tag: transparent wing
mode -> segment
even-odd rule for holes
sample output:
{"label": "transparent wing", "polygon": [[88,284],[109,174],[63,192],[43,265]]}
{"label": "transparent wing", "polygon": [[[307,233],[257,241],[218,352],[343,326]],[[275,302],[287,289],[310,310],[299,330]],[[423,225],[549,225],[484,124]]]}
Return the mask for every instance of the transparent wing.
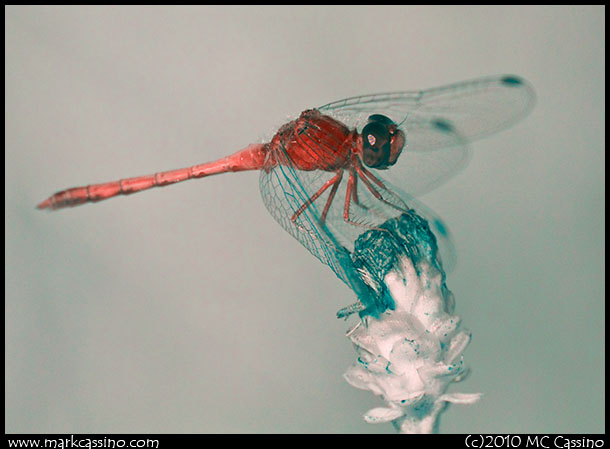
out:
{"label": "transparent wing", "polygon": [[[311,186],[322,186],[334,174],[321,171],[311,172],[302,172],[295,169],[286,156],[284,164],[275,164],[276,159],[270,154],[265,167],[261,172],[259,183],[262,199],[267,209],[278,223],[290,234],[323,263],[329,266],[341,280],[352,287],[354,274],[351,265],[350,251],[320,222],[319,203],[322,199],[313,203],[301,213],[296,221],[292,220],[293,215],[306,203],[314,192]],[[304,180],[304,174],[310,175]],[[304,186],[309,184],[310,188]]]}
{"label": "transparent wing", "polygon": [[535,102],[535,90],[524,80],[514,75],[502,75],[473,80],[427,90],[389,93],[354,97],[324,105],[318,110],[339,120],[360,132],[371,114],[384,114],[396,122],[406,135],[406,147],[397,164],[390,169],[396,182],[412,195],[420,195],[436,188],[465,167],[469,159],[467,142],[501,131],[510,126],[528,114]]}
{"label": "transparent wing", "polygon": [[[354,249],[354,243],[360,234],[376,227],[410,209],[415,209],[417,213],[427,219],[437,239],[445,269],[451,269],[455,264],[455,254],[448,229],[437,215],[424,205],[385,180],[378,178],[386,187],[373,186],[373,190],[383,197],[381,201],[356,174],[350,175],[350,171],[326,172],[321,170],[305,171],[296,169],[285,154],[269,157],[260,177],[260,189],[264,204],[277,222],[323,263],[327,265],[362,298],[367,296],[359,294],[366,290],[359,275],[352,266],[351,255]],[[347,189],[351,176],[357,180],[355,192]],[[345,219],[346,203],[349,199],[348,220]],[[308,207],[302,208],[311,198],[316,198]],[[328,186],[323,193],[318,193],[324,185]],[[283,164],[276,164],[277,160],[283,160]]]}
{"label": "transparent wing", "polygon": [[[477,79],[420,91],[408,91],[360,96],[334,102],[317,109],[342,120],[346,125],[357,128],[365,123],[370,114],[383,113],[408,130],[421,124],[441,119],[450,122],[466,140],[470,141],[499,131],[508,127],[528,114],[535,102],[535,92],[528,82],[514,75],[502,75]],[[421,141],[415,139],[411,144],[410,151],[426,151],[444,148],[444,142],[431,140]]]}

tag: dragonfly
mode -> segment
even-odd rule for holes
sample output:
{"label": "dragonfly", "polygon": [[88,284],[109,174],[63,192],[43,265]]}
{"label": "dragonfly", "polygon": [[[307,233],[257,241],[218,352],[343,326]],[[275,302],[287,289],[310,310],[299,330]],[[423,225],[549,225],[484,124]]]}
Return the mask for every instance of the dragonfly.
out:
{"label": "dragonfly", "polygon": [[358,294],[363,289],[361,281],[350,265],[350,254],[359,235],[411,210],[426,218],[437,237],[444,261],[456,260],[449,229],[438,215],[415,198],[440,186],[466,166],[470,158],[469,142],[506,129],[527,115],[535,103],[535,91],[525,79],[514,75],[500,75],[476,79],[420,91],[404,91],[352,97],[303,111],[297,118],[281,126],[269,142],[252,144],[233,154],[214,161],[175,170],[61,190],[38,204],[39,209],[56,210],[222,173],[256,170],[260,171],[259,186],[264,205],[278,223]]}

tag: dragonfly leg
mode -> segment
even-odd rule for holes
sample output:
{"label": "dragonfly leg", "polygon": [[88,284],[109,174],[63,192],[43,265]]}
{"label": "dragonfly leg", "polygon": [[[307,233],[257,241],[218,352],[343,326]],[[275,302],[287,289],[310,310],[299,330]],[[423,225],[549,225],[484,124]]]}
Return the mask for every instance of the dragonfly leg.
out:
{"label": "dragonfly leg", "polygon": [[[378,179],[371,173],[359,164],[354,164],[357,173],[367,188],[375,198],[396,209],[402,212],[407,212],[409,209],[405,202],[398,196],[390,190]],[[374,182],[397,201],[399,205],[385,199],[375,188],[367,176],[367,173]]]}
{"label": "dragonfly leg", "polygon": [[363,165],[362,164],[358,164],[358,168],[360,168],[360,171],[363,173],[376,184],[384,190],[388,190],[388,189],[382,181]]}
{"label": "dragonfly leg", "polygon": [[365,166],[361,164],[357,164],[359,169],[363,173],[376,184],[381,188],[385,190],[388,190],[384,183],[376,177],[369,170],[365,168]]}
{"label": "dragonfly leg", "polygon": [[[341,309],[337,313],[337,318],[342,318],[346,320],[351,315],[366,309],[366,307],[359,301],[355,303]],[[353,328],[345,334],[347,338],[363,323],[359,321],[354,328]]]}
{"label": "dragonfly leg", "polygon": [[354,171],[350,168],[350,174],[346,190],[346,197],[344,207],[344,212],[343,217],[345,222],[351,225],[362,227],[369,229],[375,229],[368,224],[360,223],[355,221],[350,218],[350,209],[351,201],[354,196],[354,191],[357,181],[357,177]]}
{"label": "dragonfly leg", "polygon": [[[332,203],[332,198],[336,192],[336,188],[339,184],[343,174],[343,170],[337,172],[335,176],[329,180],[303,204],[299,208],[291,217],[291,221],[295,223],[299,216],[331,186],[333,186],[333,190],[329,198]],[[330,203],[327,201],[328,208],[330,207]],[[328,213],[327,207],[323,210]],[[324,220],[325,218],[325,214],[323,214]]]}
{"label": "dragonfly leg", "polygon": [[374,182],[380,187],[387,192],[397,200],[403,206],[406,211],[410,209],[404,200],[389,188],[371,172],[364,167],[364,166],[360,164],[360,168],[365,175]]}
{"label": "dragonfly leg", "polygon": [[320,222],[322,225],[324,224],[329,210],[331,205],[342,179],[343,175],[343,170],[338,172],[339,178],[334,183],[326,203],[320,218]]}
{"label": "dragonfly leg", "polygon": [[357,186],[358,186],[357,178],[355,178],[354,184],[352,192],[352,197],[353,203],[362,208],[365,210],[369,209],[366,205],[362,204],[359,200],[358,194],[358,190]]}
{"label": "dragonfly leg", "polygon": [[[382,232],[391,232],[386,229],[370,224],[356,222],[350,218],[350,201],[354,195],[354,190],[357,183],[358,175],[354,169],[350,169],[350,177],[348,181],[344,211],[344,221],[349,224],[370,230],[374,230]],[[372,187],[367,179],[363,178],[363,181],[367,187],[376,198],[382,201],[385,201],[377,191]],[[374,207],[371,212],[378,213]],[[362,178],[362,174],[358,176]]]}

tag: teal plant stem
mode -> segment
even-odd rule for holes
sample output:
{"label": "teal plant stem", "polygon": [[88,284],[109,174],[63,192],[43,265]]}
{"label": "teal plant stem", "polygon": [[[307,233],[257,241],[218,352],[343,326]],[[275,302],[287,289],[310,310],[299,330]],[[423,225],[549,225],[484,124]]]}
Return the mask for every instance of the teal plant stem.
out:
{"label": "teal plant stem", "polygon": [[470,333],[461,327],[461,320],[454,312],[454,298],[445,283],[445,275],[438,254],[435,238],[426,221],[412,210],[396,218],[388,221],[377,229],[368,231],[358,238],[352,257],[353,265],[369,289],[368,298],[361,298],[361,321],[346,334],[352,342],[358,355],[357,362],[348,369],[343,377],[354,387],[370,391],[384,400],[385,406],[370,409],[364,416],[365,421],[372,423],[391,422],[400,433],[434,433],[438,431],[439,417],[449,403],[472,404],[480,398],[480,394],[448,393],[449,385],[463,379],[467,373],[462,355],[471,338]]}

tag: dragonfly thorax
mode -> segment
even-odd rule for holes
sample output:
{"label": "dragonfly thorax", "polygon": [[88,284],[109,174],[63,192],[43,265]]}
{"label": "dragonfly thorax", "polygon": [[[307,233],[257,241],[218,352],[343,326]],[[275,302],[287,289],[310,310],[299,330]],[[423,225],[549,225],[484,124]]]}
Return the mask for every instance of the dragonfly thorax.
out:
{"label": "dragonfly thorax", "polygon": [[329,116],[321,114],[317,109],[303,111],[298,118],[282,126],[268,145],[274,162],[284,165],[290,165],[299,170],[308,171],[318,170],[333,171],[346,167],[349,163],[351,154],[357,146],[358,136],[356,132],[352,131],[344,124]]}

